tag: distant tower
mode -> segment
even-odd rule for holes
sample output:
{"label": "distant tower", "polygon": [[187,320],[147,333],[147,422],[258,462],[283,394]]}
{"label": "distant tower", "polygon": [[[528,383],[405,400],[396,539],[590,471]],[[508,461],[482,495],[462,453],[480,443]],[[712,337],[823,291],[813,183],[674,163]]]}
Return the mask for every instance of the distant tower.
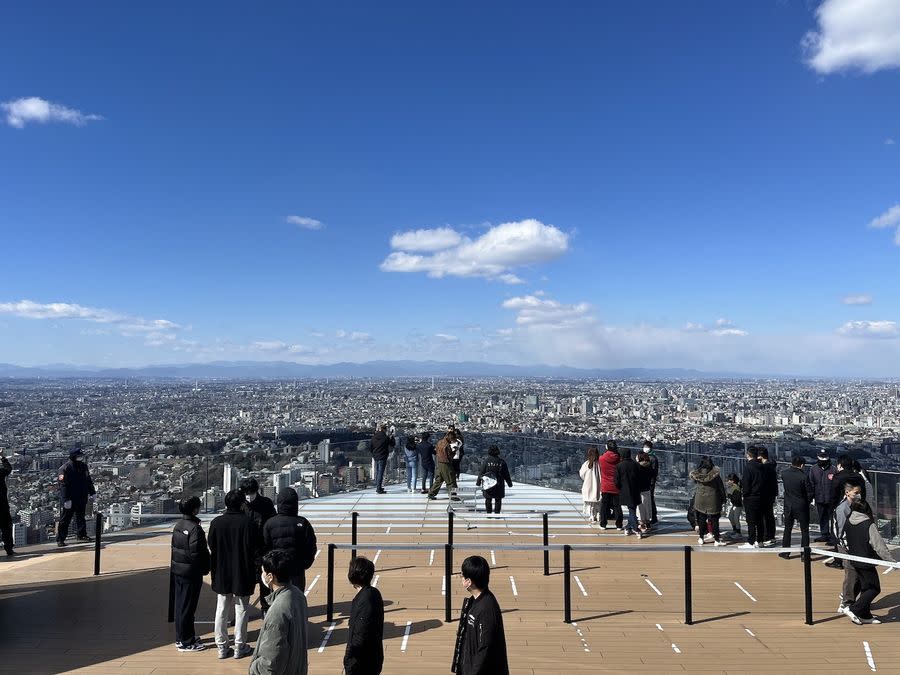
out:
{"label": "distant tower", "polygon": [[230,463],[225,463],[223,469],[223,492],[229,492],[237,487],[238,480],[237,473],[234,468]]}
{"label": "distant tower", "polygon": [[432,376],[431,381],[431,389],[434,390],[435,388],[435,380],[434,376]]}

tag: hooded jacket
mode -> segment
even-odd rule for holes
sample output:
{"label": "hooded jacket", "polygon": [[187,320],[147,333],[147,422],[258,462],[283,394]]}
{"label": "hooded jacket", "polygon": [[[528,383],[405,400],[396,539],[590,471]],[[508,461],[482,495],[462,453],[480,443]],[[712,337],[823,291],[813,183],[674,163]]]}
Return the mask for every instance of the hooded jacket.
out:
{"label": "hooded jacket", "polygon": [[599,460],[601,476],[601,492],[612,494],[619,494],[619,490],[615,483],[616,465],[622,460],[618,452],[607,450],[601,456]]}
{"label": "hooded jacket", "polygon": [[171,546],[172,550],[171,559],[171,567],[172,573],[178,576],[196,579],[201,578],[210,572],[210,556],[204,531],[198,518],[191,516],[186,516],[174,525]]}
{"label": "hooded jacket", "polygon": [[249,669],[250,675],[308,675],[307,628],[308,609],[303,591],[289,584],[276,590],[268,596],[269,608],[266,613],[256,646],[253,653]]}
{"label": "hooded jacket", "polygon": [[267,521],[263,530],[264,551],[279,550],[290,551],[293,555],[292,583],[302,591],[306,588],[305,571],[311,567],[314,561],[317,548],[317,539],[313,528],[307,519],[298,515],[298,496],[294,488],[283,488],[276,497],[278,513]]}
{"label": "hooded jacket", "polygon": [[232,594],[242,596],[252,595],[256,582],[257,557],[260,537],[253,520],[240,509],[226,509],[225,513],[215,518],[210,525],[208,540],[211,556],[212,590],[221,595]]}
{"label": "hooded jacket", "polygon": [[59,493],[61,502],[71,501],[74,508],[84,507],[87,503],[88,497],[95,494],[95,489],[85,461],[77,461],[73,457],[59,469]]}
{"label": "hooded jacket", "polygon": [[[842,542],[849,554],[866,558],[874,558],[894,562],[893,556],[887,548],[875,524],[867,514],[852,510],[844,528],[842,536]],[[850,561],[853,566],[858,569],[872,569],[877,567],[873,564]]]}
{"label": "hooded jacket", "polygon": [[726,496],[724,484],[721,478],[719,468],[714,466],[710,469],[697,469],[690,472],[690,476],[696,485],[694,496],[694,508],[697,512],[714,515],[721,513],[725,502]]}
{"label": "hooded jacket", "polygon": [[633,458],[622,459],[616,466],[615,471],[615,485],[619,492],[621,506],[634,508],[642,502],[639,484],[639,466]]}
{"label": "hooded jacket", "polygon": [[810,480],[814,493],[815,502],[819,504],[830,504],[832,499],[832,481],[836,472],[829,461],[826,467],[821,466],[818,462],[810,468],[809,475]]}

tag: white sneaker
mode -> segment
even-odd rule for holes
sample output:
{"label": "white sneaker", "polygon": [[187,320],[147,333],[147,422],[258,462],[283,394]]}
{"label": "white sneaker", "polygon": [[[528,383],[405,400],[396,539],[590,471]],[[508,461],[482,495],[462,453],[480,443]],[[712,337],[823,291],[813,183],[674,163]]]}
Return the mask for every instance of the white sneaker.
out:
{"label": "white sneaker", "polygon": [[744,549],[752,549],[759,548],[759,545],[755,543],[754,544],[748,543],[750,542],[746,542],[742,544],[737,548]]}
{"label": "white sneaker", "polygon": [[837,614],[845,614],[848,607],[848,606],[841,603],[838,608],[837,610]]}
{"label": "white sneaker", "polygon": [[699,546],[703,546],[704,544],[704,539],[705,538],[702,537],[698,538],[698,544]]}
{"label": "white sneaker", "polygon": [[714,546],[717,547],[725,546],[727,544],[726,543],[719,540],[715,540],[714,542]]}
{"label": "white sneaker", "polygon": [[708,534],[704,535],[704,540],[708,543],[714,541],[714,536],[710,533],[706,533]]}
{"label": "white sneaker", "polygon": [[773,547],[777,544],[776,543],[774,539],[771,539],[764,542],[763,542],[762,546],[769,547]]}
{"label": "white sneaker", "polygon": [[858,625],[863,625],[863,620],[861,619],[852,612],[849,607],[844,612],[847,617],[854,623]]}
{"label": "white sneaker", "polygon": [[881,624],[880,620],[873,616],[872,618],[868,619],[861,619],[861,620],[863,624]]}

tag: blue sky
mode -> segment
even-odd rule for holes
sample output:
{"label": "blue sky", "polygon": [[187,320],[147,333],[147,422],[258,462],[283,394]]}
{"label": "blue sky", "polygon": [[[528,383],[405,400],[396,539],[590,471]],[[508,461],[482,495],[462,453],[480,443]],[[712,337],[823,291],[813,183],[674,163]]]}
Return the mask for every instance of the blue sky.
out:
{"label": "blue sky", "polygon": [[0,79],[0,222],[4,252],[0,292],[0,362],[118,365],[216,360],[283,359],[313,362],[399,358],[566,364],[591,367],[658,366],[808,374],[900,376],[900,248],[895,242],[900,215],[900,78],[900,11],[893,0],[770,1],[751,3],[421,3],[188,3],[108,3],[6,6],[0,15],[0,59],[11,65]]}

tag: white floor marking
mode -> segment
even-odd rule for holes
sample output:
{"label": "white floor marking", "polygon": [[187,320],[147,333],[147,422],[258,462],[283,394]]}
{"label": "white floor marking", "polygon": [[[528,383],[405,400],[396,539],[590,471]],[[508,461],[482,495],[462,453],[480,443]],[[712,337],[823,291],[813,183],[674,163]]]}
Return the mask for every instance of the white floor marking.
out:
{"label": "white floor marking", "polygon": [[381,575],[375,575],[375,576],[371,584],[373,588],[377,588],[378,583],[380,576]]}
{"label": "white floor marking", "polygon": [[756,637],[755,635],[750,629],[746,628],[745,629],[745,630],[750,636],[755,637]]}
{"label": "white floor marking", "polygon": [[322,550],[321,548],[318,548],[314,557],[314,560],[317,559]]}
{"label": "white floor marking", "polygon": [[490,552],[491,560],[491,565],[495,567],[496,567],[497,563],[496,562],[495,553],[492,549]]}
{"label": "white floor marking", "polygon": [[658,623],[657,622],[656,627],[659,629],[657,630],[663,631],[663,630],[662,626]]}
{"label": "white floor marking", "polygon": [[748,597],[754,602],[758,601],[739,583],[735,581],[735,585]]}
{"label": "white floor marking", "polygon": [[442,577],[441,592],[442,596],[447,594],[446,593],[446,577]]}
{"label": "white floor marking", "polygon": [[405,631],[402,641],[401,646],[401,652],[405,652],[407,648],[407,644],[411,630],[412,621],[407,621]]}
{"label": "white floor marking", "polygon": [[514,596],[518,596],[517,588],[515,580],[513,576],[510,576],[509,578],[511,585],[512,591]]}
{"label": "white floor marking", "polygon": [[571,625],[576,628],[576,632],[579,637],[581,641],[583,650],[588,653],[591,651],[583,635],[582,630],[576,627],[578,626],[577,622],[572,622]]}
{"label": "white floor marking", "polygon": [[318,653],[322,653],[324,650],[333,632],[337,622],[336,621],[331,623],[325,634],[318,650]]}
{"label": "white floor marking", "polygon": [[377,550],[372,562],[374,563],[372,564],[377,564],[377,563],[382,551],[380,550],[381,549]]}
{"label": "white floor marking", "polygon": [[393,524],[389,524],[386,529],[385,534],[390,534],[391,529],[392,525]]}
{"label": "white floor marking", "polygon": [[649,578],[644,578],[645,582],[651,587],[658,596],[662,596],[662,593],[653,583]]}
{"label": "white floor marking", "polygon": [[576,574],[574,577],[575,581],[581,592],[584,597],[588,597],[588,594],[578,576]]}
{"label": "white floor marking", "polygon": [[876,668],[873,656],[870,647],[869,643],[867,641],[863,641],[863,645],[865,652],[868,665],[871,671],[876,672]]}
{"label": "white floor marking", "polygon": [[304,596],[308,596],[315,586],[319,580],[321,575],[317,575],[309,585],[305,591]]}
{"label": "white floor marking", "polygon": [[430,553],[429,564],[429,566],[433,565],[435,554],[435,550],[432,549]]}
{"label": "white floor marking", "polygon": [[682,653],[681,651],[675,643],[672,643],[671,646],[673,650],[676,654],[680,654]]}

